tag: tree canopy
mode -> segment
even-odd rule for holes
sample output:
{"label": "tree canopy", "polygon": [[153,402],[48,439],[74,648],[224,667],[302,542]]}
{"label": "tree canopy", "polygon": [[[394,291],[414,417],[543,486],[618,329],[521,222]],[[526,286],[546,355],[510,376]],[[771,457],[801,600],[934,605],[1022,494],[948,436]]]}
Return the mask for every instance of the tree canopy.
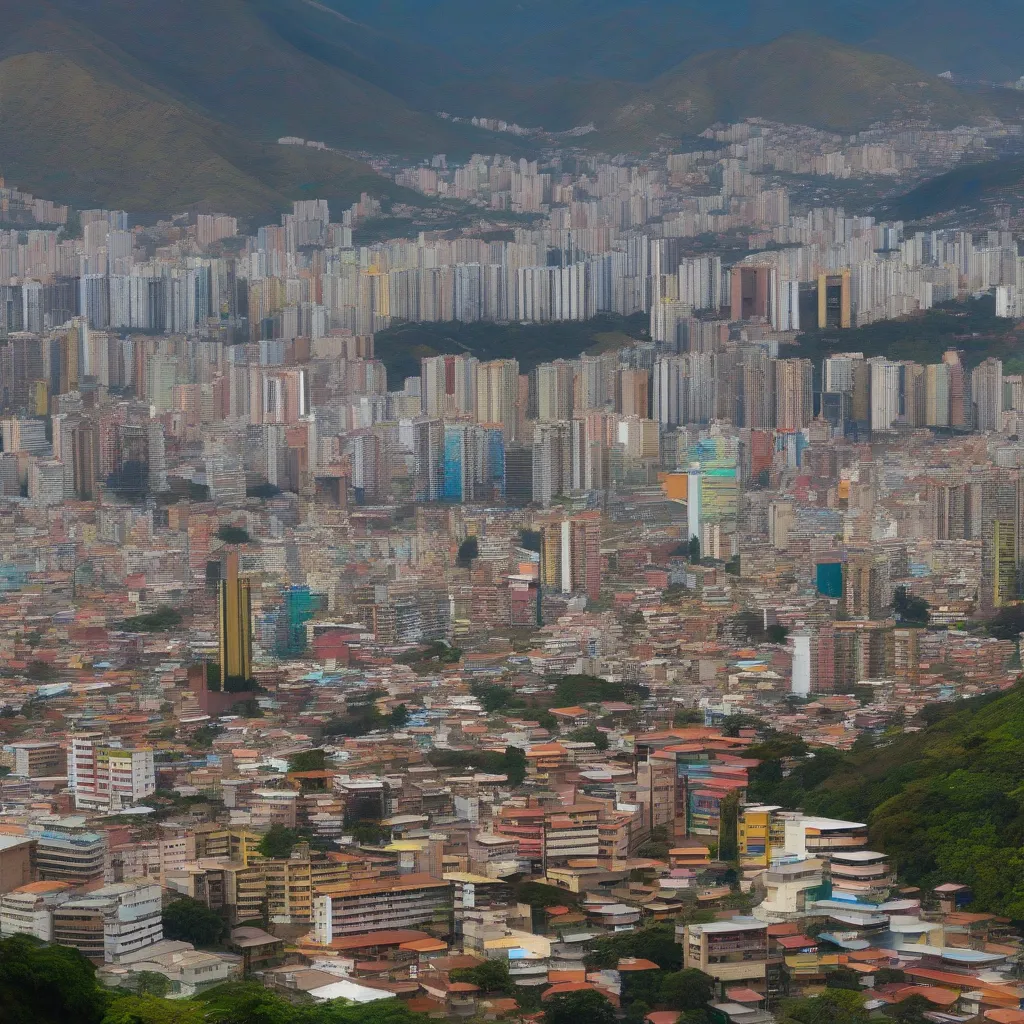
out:
{"label": "tree canopy", "polygon": [[214,911],[201,902],[186,896],[182,896],[173,900],[164,908],[162,917],[165,938],[190,942],[199,947],[217,945],[227,930],[224,920]]}
{"label": "tree canopy", "polygon": [[611,1004],[601,993],[591,989],[553,995],[544,1002],[544,1024],[579,1024],[583,1020],[589,1024],[616,1024],[616,1014]]}

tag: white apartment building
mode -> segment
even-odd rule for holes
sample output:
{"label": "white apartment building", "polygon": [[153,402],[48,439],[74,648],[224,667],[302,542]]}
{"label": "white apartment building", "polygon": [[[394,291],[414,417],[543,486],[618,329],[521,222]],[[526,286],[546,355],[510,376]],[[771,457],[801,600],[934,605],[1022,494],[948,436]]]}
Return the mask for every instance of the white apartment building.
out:
{"label": "white apartment building", "polygon": [[69,786],[74,794],[77,808],[98,811],[116,811],[138,803],[156,790],[155,768],[153,750],[144,748],[132,749],[112,745],[97,733],[72,735],[68,766]]}

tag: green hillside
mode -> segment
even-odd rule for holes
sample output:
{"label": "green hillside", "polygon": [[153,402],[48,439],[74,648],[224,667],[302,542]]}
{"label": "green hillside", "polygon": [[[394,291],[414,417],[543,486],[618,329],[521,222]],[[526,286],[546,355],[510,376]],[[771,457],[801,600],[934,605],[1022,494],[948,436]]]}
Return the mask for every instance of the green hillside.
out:
{"label": "green hillside", "polygon": [[[50,198],[81,205],[112,205],[143,213],[167,213],[195,205],[248,216],[271,216],[297,198],[313,195],[348,204],[364,190],[380,196],[401,194],[416,201],[358,161],[333,153],[278,146],[275,139],[284,133],[320,140],[346,151],[435,152],[480,136],[410,107],[376,85],[296,48],[263,19],[271,7],[279,14],[291,3],[293,30],[310,29],[300,16],[319,7],[301,0],[220,0],[216,3],[180,0],[170,5],[149,0],[108,0],[100,5],[75,0],[0,1],[0,170],[12,183]],[[340,32],[352,23],[332,13]]]}
{"label": "green hillside", "polygon": [[137,213],[167,213],[195,207],[255,217],[269,217],[288,207],[292,199],[315,195],[351,204],[364,189],[381,195],[396,189],[366,166],[337,154],[252,142],[170,100],[159,100],[144,88],[125,88],[57,53],[29,53],[0,60],[0,171],[12,182],[32,192],[80,206],[104,205],[127,208]]}
{"label": "green hillside", "polygon": [[976,209],[988,203],[1003,201],[1019,201],[1024,195],[1024,159],[1008,158],[965,166],[928,180],[888,206],[883,215],[910,220],[920,220],[963,208]]}
{"label": "green hillside", "polygon": [[375,335],[375,355],[385,364],[392,387],[399,387],[404,377],[420,375],[420,359],[441,354],[470,354],[483,361],[501,358],[518,359],[521,373],[527,373],[540,363],[557,358],[574,359],[587,350],[596,352],[623,345],[646,334],[648,319],[643,313],[626,317],[613,314],[602,314],[590,320],[538,324],[478,322],[412,323],[401,322]]}
{"label": "green hillside", "polygon": [[635,92],[628,102],[606,110],[590,110],[604,140],[623,146],[641,147],[660,135],[673,136],[701,131],[713,122],[755,117],[849,133],[865,128],[876,121],[899,117],[929,118],[937,123],[950,125],[972,121],[985,108],[979,99],[963,95],[949,83],[891,57],[859,50],[821,37],[798,34],[743,49],[714,51],[694,57]]}
{"label": "green hillside", "polygon": [[[1003,694],[926,708],[926,726],[919,732],[901,735],[891,743],[845,755],[828,750],[803,759],[789,776],[783,780],[776,761],[769,760],[755,772],[754,795],[790,806],[802,806],[806,811],[869,823],[871,844],[891,856],[904,882],[929,886],[952,880],[972,886],[976,908],[1024,920],[1024,683]],[[781,745],[761,748],[761,756],[783,755],[788,751]]]}

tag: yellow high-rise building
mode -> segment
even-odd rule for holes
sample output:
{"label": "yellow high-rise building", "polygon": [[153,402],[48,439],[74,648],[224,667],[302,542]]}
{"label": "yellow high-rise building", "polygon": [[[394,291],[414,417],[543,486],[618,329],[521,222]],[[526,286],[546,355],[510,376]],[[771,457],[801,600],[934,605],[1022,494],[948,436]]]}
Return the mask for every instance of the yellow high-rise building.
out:
{"label": "yellow high-rise building", "polygon": [[252,676],[251,597],[249,580],[238,576],[238,553],[232,550],[227,557],[226,578],[221,580],[219,591],[219,659],[221,688],[226,691],[248,689]]}
{"label": "yellow high-rise building", "polygon": [[818,281],[818,329],[840,328],[844,329],[852,327],[851,278],[851,272],[849,268],[843,268],[837,272],[820,274]]}

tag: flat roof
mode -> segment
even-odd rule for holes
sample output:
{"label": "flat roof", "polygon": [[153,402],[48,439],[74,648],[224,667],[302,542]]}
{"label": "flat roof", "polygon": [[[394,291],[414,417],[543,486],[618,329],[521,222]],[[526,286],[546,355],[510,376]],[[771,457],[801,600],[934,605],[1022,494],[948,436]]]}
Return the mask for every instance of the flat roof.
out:
{"label": "flat roof", "polygon": [[732,931],[755,930],[767,930],[768,924],[748,916],[738,916],[729,920],[711,922],[703,924],[696,924],[687,926],[690,931],[699,934],[726,934]]}

